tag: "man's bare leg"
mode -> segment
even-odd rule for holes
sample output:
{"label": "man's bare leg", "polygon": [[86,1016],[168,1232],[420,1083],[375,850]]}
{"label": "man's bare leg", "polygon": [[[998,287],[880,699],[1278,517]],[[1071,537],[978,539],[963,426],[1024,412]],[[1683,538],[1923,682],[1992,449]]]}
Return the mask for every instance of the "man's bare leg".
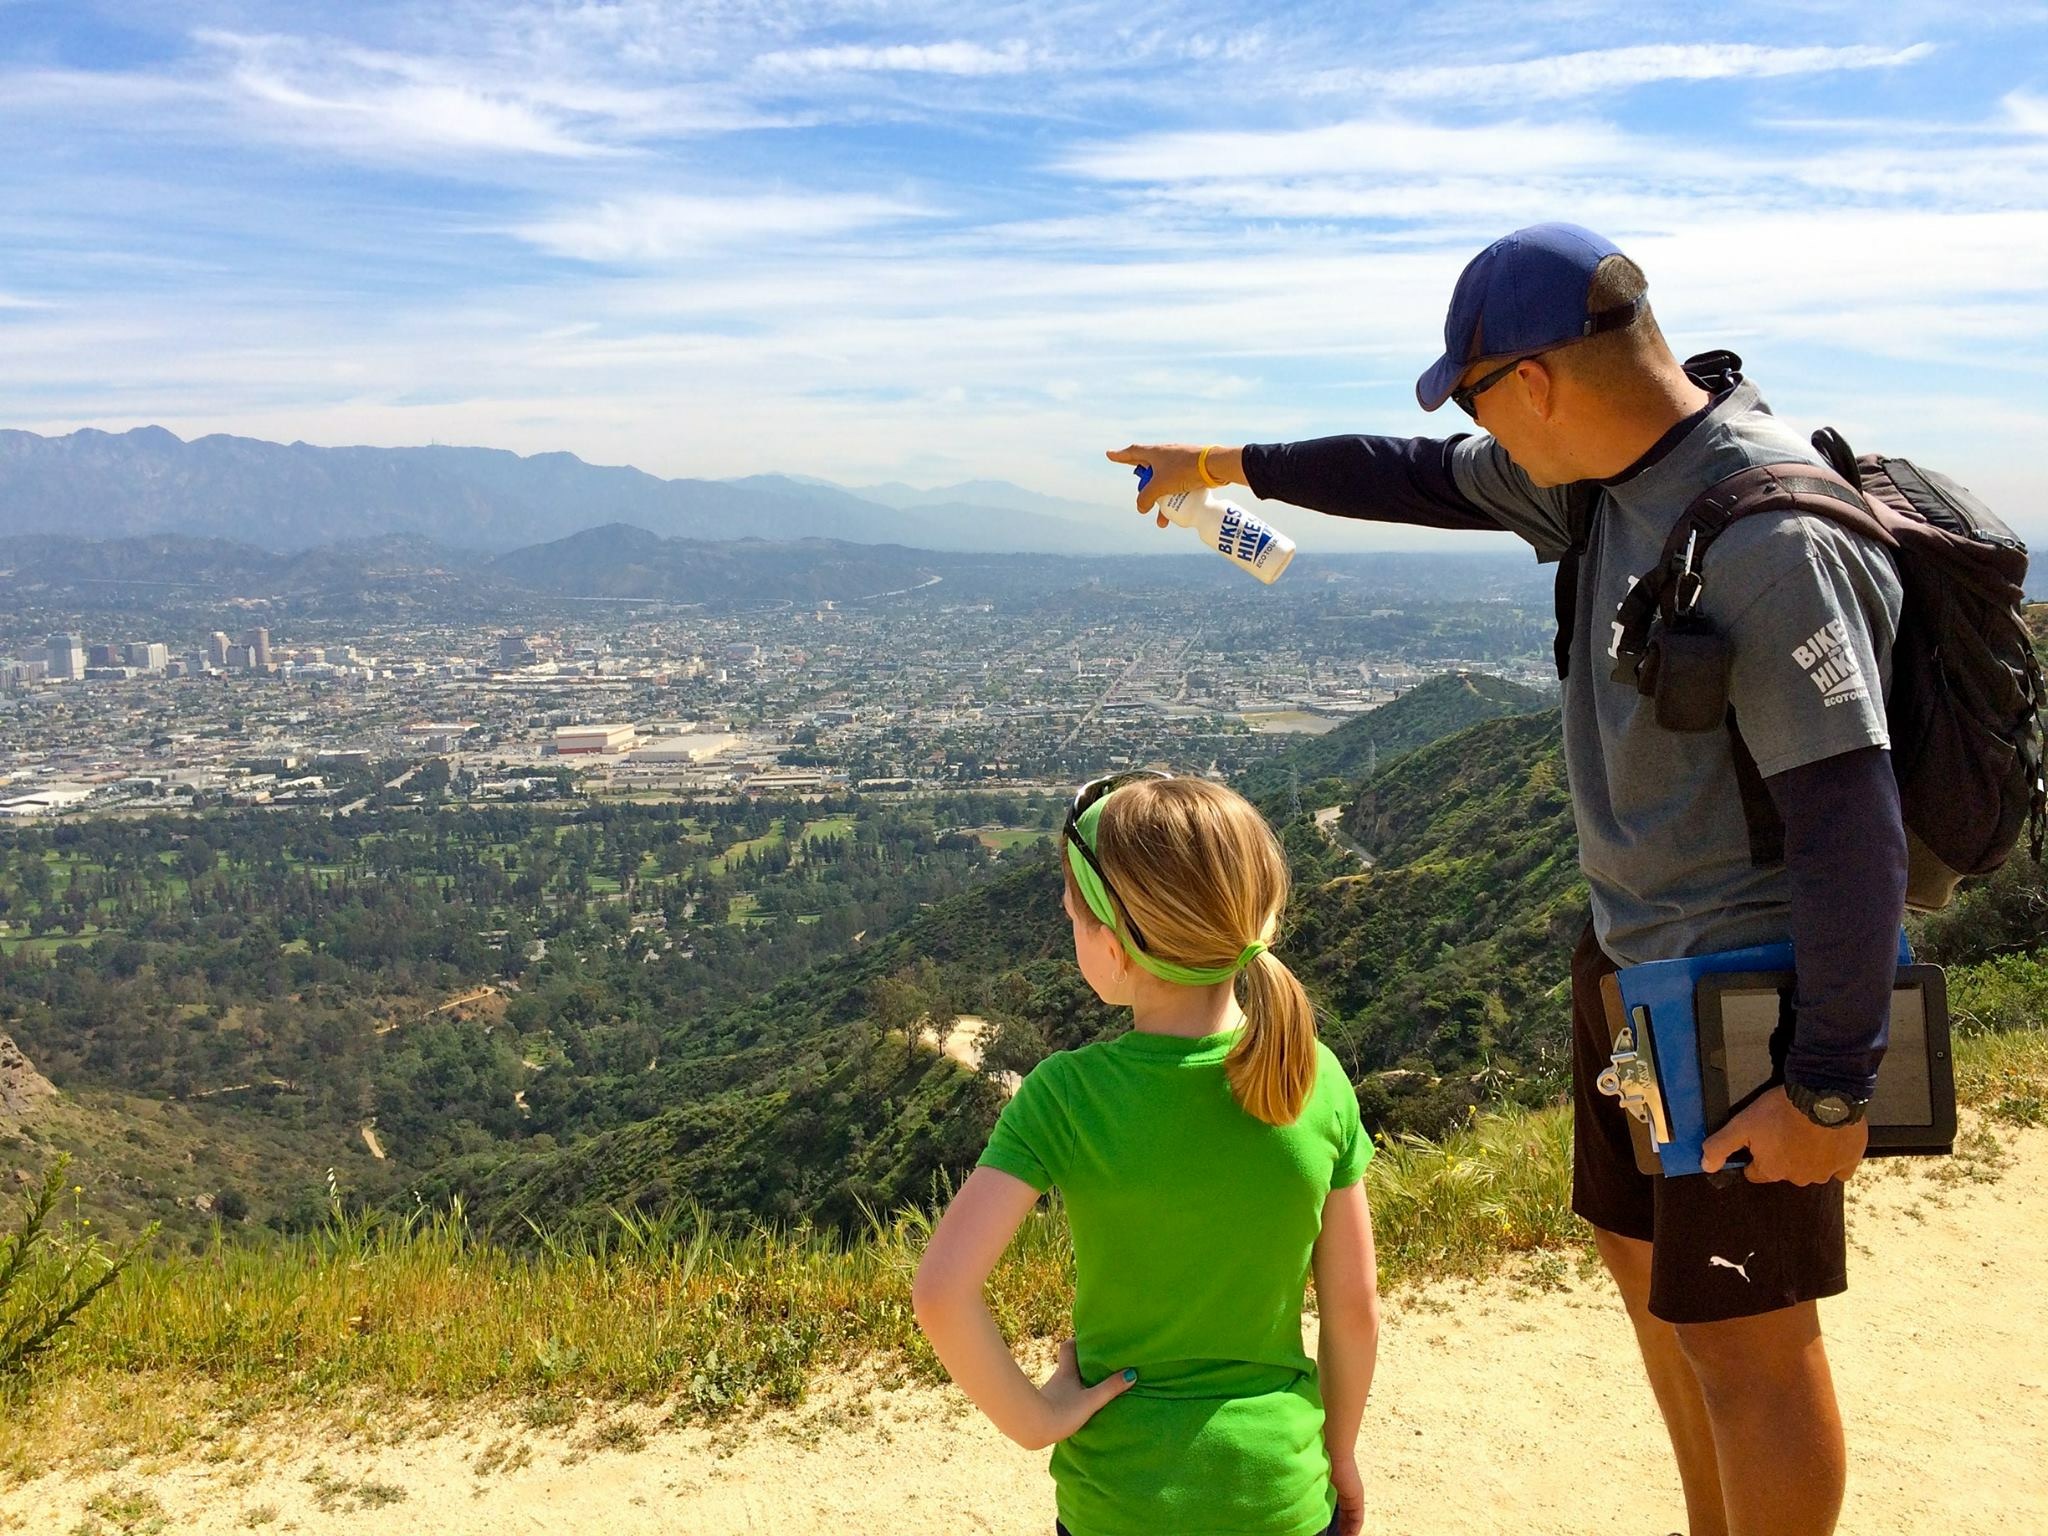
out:
{"label": "man's bare leg", "polygon": [[1835,1529],[1847,1476],[1843,1430],[1814,1302],[1808,1302],[1762,1315],[1713,1323],[1679,1325],[1674,1332],[1703,1394],[1720,1466],[1728,1471],[1723,1487],[1729,1536],[1829,1536]]}
{"label": "man's bare leg", "polygon": [[1716,1441],[1698,1377],[1680,1345],[1677,1331],[1648,1312],[1652,1244],[1595,1228],[1596,1242],[1601,1258],[1620,1291],[1635,1332],[1653,1393],[1661,1410],[1679,1468],[1691,1536],[1729,1536]]}

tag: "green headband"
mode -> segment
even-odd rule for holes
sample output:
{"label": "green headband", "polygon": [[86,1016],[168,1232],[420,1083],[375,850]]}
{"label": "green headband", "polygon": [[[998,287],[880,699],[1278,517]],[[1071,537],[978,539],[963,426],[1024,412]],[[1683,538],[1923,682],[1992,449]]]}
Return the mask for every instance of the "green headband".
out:
{"label": "green headband", "polygon": [[[1212,967],[1196,967],[1158,958],[1137,947],[1116,916],[1115,906],[1101,878],[1086,858],[1077,853],[1070,844],[1064,851],[1065,860],[1090,911],[1104,925],[1116,933],[1126,953],[1137,964],[1160,979],[1181,985],[1206,986],[1231,980],[1246,965],[1269,948],[1262,940],[1246,945],[1232,964]],[[1098,827],[1104,806],[1117,791],[1112,790],[1081,814],[1076,823],[1077,836],[1085,839],[1090,852],[1096,852]]]}

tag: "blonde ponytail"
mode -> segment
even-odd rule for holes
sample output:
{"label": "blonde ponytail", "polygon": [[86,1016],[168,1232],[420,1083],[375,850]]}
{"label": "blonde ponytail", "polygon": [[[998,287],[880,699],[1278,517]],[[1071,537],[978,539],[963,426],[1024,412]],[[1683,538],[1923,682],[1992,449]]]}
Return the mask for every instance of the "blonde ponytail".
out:
{"label": "blonde ponytail", "polygon": [[[1296,975],[1269,950],[1288,899],[1289,879],[1286,860],[1270,827],[1254,807],[1225,786],[1193,778],[1141,779],[1118,788],[1102,801],[1093,848],[1124,911],[1143,937],[1147,957],[1228,977],[1234,970],[1245,1023],[1224,1064],[1233,1094],[1247,1113],[1271,1125],[1291,1125],[1299,1116],[1318,1074],[1314,1007]],[[1126,948],[1137,949],[1126,932]]]}
{"label": "blonde ponytail", "polygon": [[1240,1001],[1246,1020],[1224,1064],[1235,1098],[1249,1114],[1272,1125],[1293,1124],[1313,1087],[1317,1070],[1316,1031],[1312,1004],[1299,980],[1269,949],[1258,953],[1242,972]]}

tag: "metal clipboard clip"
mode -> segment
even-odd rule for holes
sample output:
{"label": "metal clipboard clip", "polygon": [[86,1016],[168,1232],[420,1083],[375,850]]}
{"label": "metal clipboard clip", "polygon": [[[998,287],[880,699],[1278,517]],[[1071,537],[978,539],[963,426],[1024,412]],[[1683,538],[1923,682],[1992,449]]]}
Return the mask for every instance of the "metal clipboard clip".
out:
{"label": "metal clipboard clip", "polygon": [[1648,1127],[1656,1143],[1669,1143],[1672,1138],[1664,1100],[1656,1073],[1653,1038],[1648,1026],[1647,1009],[1638,1007],[1635,1018],[1617,1034],[1609,1064],[1595,1080],[1600,1091],[1618,1099],[1625,1110]]}
{"label": "metal clipboard clip", "polygon": [[1632,1010],[1624,1008],[1618,976],[1611,974],[1602,977],[1599,990],[1612,1044],[1610,1063],[1595,1079],[1599,1091],[1617,1099],[1627,1113],[1638,1171],[1648,1174],[1661,1173],[1660,1146],[1670,1145],[1673,1139],[1669,1115],[1660,1080],[1648,1007],[1638,1005]]}

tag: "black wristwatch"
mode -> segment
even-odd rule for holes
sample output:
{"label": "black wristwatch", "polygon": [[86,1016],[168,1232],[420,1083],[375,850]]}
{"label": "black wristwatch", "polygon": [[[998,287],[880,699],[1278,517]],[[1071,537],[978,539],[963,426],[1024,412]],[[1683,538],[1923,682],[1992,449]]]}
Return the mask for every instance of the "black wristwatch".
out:
{"label": "black wristwatch", "polygon": [[1786,1095],[1793,1105],[1817,1125],[1831,1129],[1851,1125],[1864,1118],[1870,1103],[1870,1099],[1852,1097],[1838,1090],[1819,1091],[1789,1082],[1785,1085]]}

